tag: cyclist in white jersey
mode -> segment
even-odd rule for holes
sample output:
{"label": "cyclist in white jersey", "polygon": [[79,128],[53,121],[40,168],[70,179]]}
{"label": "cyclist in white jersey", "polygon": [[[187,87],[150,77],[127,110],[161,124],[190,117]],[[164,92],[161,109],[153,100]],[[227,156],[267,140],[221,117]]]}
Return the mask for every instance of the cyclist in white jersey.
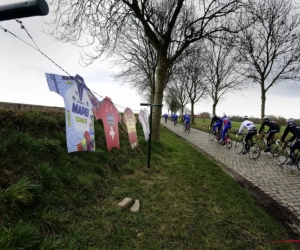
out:
{"label": "cyclist in white jersey", "polygon": [[243,121],[241,125],[237,134],[241,135],[244,128],[248,129],[247,130],[247,133],[245,137],[245,150],[247,150],[242,153],[245,154],[246,154],[246,151],[249,151],[249,147],[248,142],[253,136],[257,134],[257,129],[255,125],[252,121],[249,120],[247,116],[244,116],[243,119]]}

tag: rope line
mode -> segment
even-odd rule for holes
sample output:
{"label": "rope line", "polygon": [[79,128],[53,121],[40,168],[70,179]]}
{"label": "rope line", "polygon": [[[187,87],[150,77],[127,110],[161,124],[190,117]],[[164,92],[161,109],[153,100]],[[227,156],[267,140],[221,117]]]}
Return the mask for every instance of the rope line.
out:
{"label": "rope line", "polygon": [[[82,85],[90,91],[90,92],[103,99],[105,99],[105,98],[96,92],[92,90],[75,79],[74,76],[72,76],[64,69],[53,60],[46,55],[46,54],[42,52],[35,42],[31,35],[30,35],[28,31],[22,22],[23,21],[17,20],[15,21],[20,24],[20,28],[25,30],[25,31],[31,40],[32,40],[36,47],[35,47],[18,36],[7,29],[0,25],[0,29],[4,31],[5,33],[9,33],[10,34],[21,41],[29,46],[39,52],[56,66],[69,76],[73,78],[77,83],[78,84]],[[111,101],[110,102],[116,106],[121,108],[125,110],[126,108]],[[140,111],[138,110],[131,110],[134,111]]]}

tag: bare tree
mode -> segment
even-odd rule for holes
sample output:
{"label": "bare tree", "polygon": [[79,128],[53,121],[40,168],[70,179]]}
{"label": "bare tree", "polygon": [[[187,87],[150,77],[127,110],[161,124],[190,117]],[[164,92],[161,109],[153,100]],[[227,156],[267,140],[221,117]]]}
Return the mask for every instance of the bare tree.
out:
{"label": "bare tree", "polygon": [[[180,105],[181,113],[182,114],[184,113],[184,109],[186,105],[189,101],[189,99],[186,87],[180,79],[181,79],[181,74],[177,75],[178,73],[178,71],[174,69],[174,73],[170,82],[169,87],[168,85],[169,93],[171,94],[175,97]],[[181,116],[181,120],[183,121],[183,116]],[[175,73],[176,71],[177,73]]]}
{"label": "bare tree", "polygon": [[300,81],[300,66],[299,62],[300,56],[300,50],[299,15],[296,11],[291,0],[268,0],[262,1],[256,0],[253,5],[249,10],[248,19],[251,20],[256,19],[255,24],[242,31],[238,37],[239,47],[239,62],[241,65],[239,71],[254,82],[260,85],[261,89],[261,120],[265,115],[266,93],[271,87],[280,82],[288,80]]}
{"label": "bare tree", "polygon": [[115,52],[114,60],[112,62],[116,65],[122,65],[122,69],[121,72],[113,75],[114,79],[121,81],[124,83],[128,83],[137,90],[138,94],[142,95],[147,102],[154,103],[154,97],[156,81],[156,75],[157,65],[158,59],[156,51],[145,36],[143,30],[139,26],[137,22],[132,28],[131,33],[126,33],[122,34],[123,38],[123,46],[116,47]]}
{"label": "bare tree", "polygon": [[217,105],[223,96],[229,92],[241,90],[242,88],[243,78],[241,74],[236,73],[236,67],[238,67],[237,54],[231,42],[232,39],[227,34],[223,34],[222,38],[218,38],[213,41],[207,41],[205,44],[205,62],[206,66],[205,75],[209,83],[207,87],[207,95],[211,98],[212,102],[212,114],[216,114],[216,109]]}
{"label": "bare tree", "polygon": [[177,97],[175,96],[172,90],[173,89],[167,88],[166,91],[165,101],[167,105],[169,111],[170,109],[171,113],[177,113],[177,112],[180,108],[181,107],[179,102],[178,101]]}
{"label": "bare tree", "polygon": [[[158,54],[158,62],[156,76],[156,85],[155,89],[154,102],[158,104],[162,103],[163,97],[163,93],[167,80],[168,69],[172,67],[173,63],[190,45],[202,39],[217,35],[220,31],[235,32],[236,30],[234,25],[230,26],[226,25],[221,21],[227,18],[235,18],[235,14],[237,10],[241,10],[245,6],[242,0],[127,0],[91,0],[71,1],[51,0],[53,21],[49,24],[51,28],[48,32],[55,38],[61,41],[83,46],[94,45],[94,53],[85,53],[83,56],[83,62],[87,65],[92,63],[99,58],[106,52],[111,55],[117,46],[122,46],[121,34],[130,32],[135,23],[131,20],[135,19],[142,27],[146,37]],[[153,139],[159,141],[160,121],[161,107],[154,107],[153,114]],[[83,34],[87,34],[91,37],[86,44],[80,44],[81,39]],[[210,25],[213,20],[218,21],[218,25],[214,26]]]}
{"label": "bare tree", "polygon": [[180,80],[185,88],[188,96],[189,102],[191,105],[191,122],[194,123],[194,107],[195,103],[199,101],[203,97],[207,94],[207,87],[208,81],[204,78],[205,74],[204,71],[205,71],[204,67],[205,63],[202,59],[201,55],[203,55],[203,47],[199,46],[198,48],[195,47],[193,51],[186,57],[182,61],[180,64],[180,68],[178,71],[178,76]]}

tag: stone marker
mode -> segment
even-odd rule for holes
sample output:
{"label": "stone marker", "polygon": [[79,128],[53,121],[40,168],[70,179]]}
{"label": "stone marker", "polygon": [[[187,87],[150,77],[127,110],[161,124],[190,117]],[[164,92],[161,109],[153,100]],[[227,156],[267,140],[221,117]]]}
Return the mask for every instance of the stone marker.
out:
{"label": "stone marker", "polygon": [[131,212],[135,213],[139,212],[140,204],[139,200],[136,200],[134,204],[130,209]]}
{"label": "stone marker", "polygon": [[118,202],[118,206],[122,208],[123,209],[127,208],[132,202],[132,199],[130,198],[124,198],[119,204]]}

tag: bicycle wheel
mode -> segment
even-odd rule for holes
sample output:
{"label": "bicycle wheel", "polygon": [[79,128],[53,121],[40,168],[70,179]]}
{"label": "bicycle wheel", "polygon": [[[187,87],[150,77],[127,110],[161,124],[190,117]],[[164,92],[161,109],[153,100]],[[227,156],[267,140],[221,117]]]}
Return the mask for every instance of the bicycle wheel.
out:
{"label": "bicycle wheel", "polygon": [[187,126],[186,132],[189,134],[190,132],[190,126]]}
{"label": "bicycle wheel", "polygon": [[228,142],[227,140],[226,147],[227,149],[231,149],[232,148],[232,144],[233,144],[231,140],[229,140]]}
{"label": "bicycle wheel", "polygon": [[209,133],[209,138],[212,142],[214,140],[215,136],[212,131],[210,132]]}
{"label": "bicycle wheel", "polygon": [[233,144],[230,137],[228,133],[226,133],[226,148],[231,149]]}
{"label": "bicycle wheel", "polygon": [[221,133],[219,132],[217,132],[217,135],[215,137],[218,143],[219,142],[220,144],[221,140]]}
{"label": "bicycle wheel", "polygon": [[286,152],[285,148],[281,147],[283,146],[279,146],[275,148],[274,147],[273,154],[273,158],[275,162],[277,165],[281,165],[285,163],[287,161],[288,157],[289,157],[287,152]]}
{"label": "bicycle wheel", "polygon": [[236,141],[235,145],[235,149],[236,153],[240,154],[240,152],[241,154],[244,148],[244,143],[241,139],[237,141]]}
{"label": "bicycle wheel", "polygon": [[252,143],[252,145],[250,147],[249,153],[249,157],[252,159],[256,159],[260,156],[261,150],[258,144],[254,143]]}
{"label": "bicycle wheel", "polygon": [[299,171],[300,171],[300,155],[298,151],[295,156],[295,164]]}
{"label": "bicycle wheel", "polygon": [[265,142],[263,138],[257,138],[255,142],[259,147],[261,151],[262,150],[265,149],[266,145],[265,146]]}

